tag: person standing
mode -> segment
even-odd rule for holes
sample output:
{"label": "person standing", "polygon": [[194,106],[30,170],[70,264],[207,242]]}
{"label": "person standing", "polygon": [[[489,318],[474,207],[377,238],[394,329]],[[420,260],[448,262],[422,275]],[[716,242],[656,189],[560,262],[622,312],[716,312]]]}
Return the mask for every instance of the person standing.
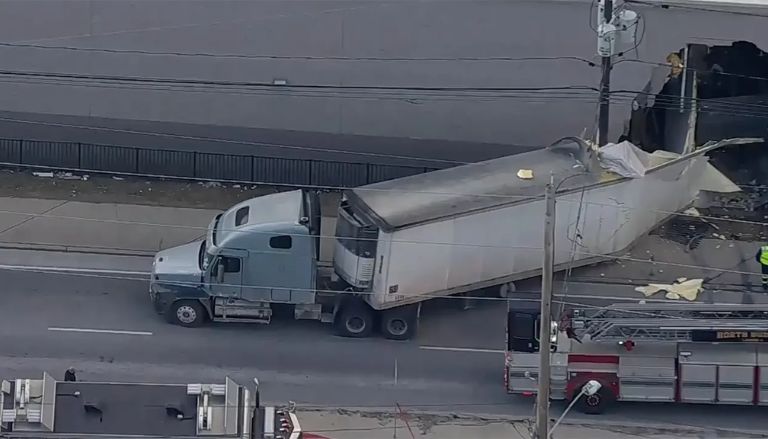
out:
{"label": "person standing", "polygon": [[72,366],[65,371],[64,377],[64,381],[70,382],[74,382],[76,381],[76,377],[75,370]]}
{"label": "person standing", "polygon": [[764,291],[768,291],[768,245],[762,245],[758,250],[755,257],[757,262],[761,265],[762,278],[761,279],[762,283],[762,287]]}

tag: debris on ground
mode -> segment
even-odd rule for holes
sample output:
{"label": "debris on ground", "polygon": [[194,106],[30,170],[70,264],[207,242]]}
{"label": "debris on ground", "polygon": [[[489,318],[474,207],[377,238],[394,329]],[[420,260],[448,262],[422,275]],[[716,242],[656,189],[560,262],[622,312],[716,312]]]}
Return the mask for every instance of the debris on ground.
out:
{"label": "debris on ground", "polygon": [[527,180],[534,179],[533,170],[529,169],[519,169],[517,173],[517,177],[521,179]]}
{"label": "debris on ground", "polygon": [[196,181],[173,179],[151,179],[124,175],[120,176],[92,174],[79,174],[75,172],[43,171],[16,171],[9,169],[0,169],[0,197],[11,197],[70,200],[86,202],[151,205],[175,207],[195,207],[211,209],[225,209],[246,199],[264,194],[277,192],[269,186],[243,185],[239,188],[234,188],[229,184],[204,188]]}
{"label": "debris on ground", "polygon": [[676,300],[683,298],[689,301],[695,301],[702,289],[703,283],[703,279],[693,279],[679,278],[675,283],[669,284],[650,284],[646,286],[636,287],[635,290],[641,293],[646,297],[650,297],[660,292],[664,292],[667,299]]}

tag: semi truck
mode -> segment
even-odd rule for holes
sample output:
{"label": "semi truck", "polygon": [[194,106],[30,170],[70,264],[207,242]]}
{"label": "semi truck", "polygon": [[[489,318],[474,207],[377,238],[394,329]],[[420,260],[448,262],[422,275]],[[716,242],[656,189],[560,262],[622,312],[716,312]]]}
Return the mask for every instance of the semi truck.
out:
{"label": "semi truck", "polygon": [[[557,213],[555,269],[588,264],[622,251],[673,213],[688,207],[702,189],[724,179],[700,152],[684,156],[647,154],[627,142],[598,150],[580,139],[568,138],[536,151],[391,180],[347,190],[335,210],[336,232],[325,232],[317,193],[310,190],[295,190],[258,197],[237,204],[211,221],[204,239],[158,252],[154,259],[149,292],[156,311],[175,324],[192,327],[208,321],[269,323],[275,311],[286,308],[298,319],[316,319],[333,324],[338,335],[366,338],[377,329],[388,339],[409,339],[415,334],[423,300],[486,291],[504,293],[515,280],[536,276],[540,272],[545,184],[557,182]],[[332,261],[328,266],[321,264],[321,245],[333,243]],[[573,256],[569,250],[574,239],[579,241],[579,252]]]}
{"label": "semi truck", "polygon": [[[553,324],[551,363],[551,400],[571,400],[586,414],[600,414],[618,401],[706,403],[713,404],[768,405],[768,387],[765,383],[768,375],[768,304],[647,303],[641,304],[621,304],[570,310],[565,318]],[[505,386],[509,394],[532,395],[536,393],[539,373],[539,315],[537,311],[509,308],[508,315],[505,366]],[[592,379],[603,385],[593,394],[585,395],[580,391]]]}

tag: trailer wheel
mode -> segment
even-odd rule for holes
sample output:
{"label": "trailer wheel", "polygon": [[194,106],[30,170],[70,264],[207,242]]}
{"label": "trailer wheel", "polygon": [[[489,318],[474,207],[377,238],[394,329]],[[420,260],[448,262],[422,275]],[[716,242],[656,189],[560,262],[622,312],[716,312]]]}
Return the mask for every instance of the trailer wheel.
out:
{"label": "trailer wheel", "polygon": [[395,340],[407,340],[413,337],[416,333],[418,322],[418,305],[409,305],[386,310],[381,312],[380,323],[380,329],[383,336],[388,339]]}
{"label": "trailer wheel", "polygon": [[611,391],[604,385],[598,392],[590,396],[586,395],[582,395],[577,403],[581,412],[587,414],[602,414],[613,402],[613,396]]}
{"label": "trailer wheel", "polygon": [[359,338],[369,337],[373,330],[374,321],[372,310],[366,304],[359,300],[350,300],[343,304],[341,309],[337,315],[335,323],[335,330],[336,334],[344,337]]}
{"label": "trailer wheel", "polygon": [[197,327],[202,325],[206,317],[204,308],[199,301],[189,300],[182,300],[174,302],[169,308],[168,313],[168,319],[173,323],[185,327]]}

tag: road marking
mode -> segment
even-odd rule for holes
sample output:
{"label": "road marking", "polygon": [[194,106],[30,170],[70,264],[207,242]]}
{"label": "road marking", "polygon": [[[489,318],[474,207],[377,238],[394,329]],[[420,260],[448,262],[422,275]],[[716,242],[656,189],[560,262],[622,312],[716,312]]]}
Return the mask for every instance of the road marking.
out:
{"label": "road marking", "polygon": [[154,334],[152,332],[140,331],[116,330],[98,329],[76,328],[49,327],[48,331],[65,332],[94,333],[118,334],[125,335],[132,335],[151,336]]}
{"label": "road marking", "polygon": [[419,346],[419,348],[424,350],[447,351],[461,352],[484,353],[498,354],[502,354],[505,352],[502,350],[487,349],[475,348],[448,347],[438,346]]}
{"label": "road marking", "polygon": [[35,266],[15,265],[0,265],[0,269],[24,271],[38,271],[61,272],[72,272],[83,273],[104,274],[135,275],[147,276],[151,274],[150,272],[103,269],[80,268]]}
{"label": "road marking", "polygon": [[398,362],[396,357],[394,360],[394,384],[397,385],[398,383]]}

